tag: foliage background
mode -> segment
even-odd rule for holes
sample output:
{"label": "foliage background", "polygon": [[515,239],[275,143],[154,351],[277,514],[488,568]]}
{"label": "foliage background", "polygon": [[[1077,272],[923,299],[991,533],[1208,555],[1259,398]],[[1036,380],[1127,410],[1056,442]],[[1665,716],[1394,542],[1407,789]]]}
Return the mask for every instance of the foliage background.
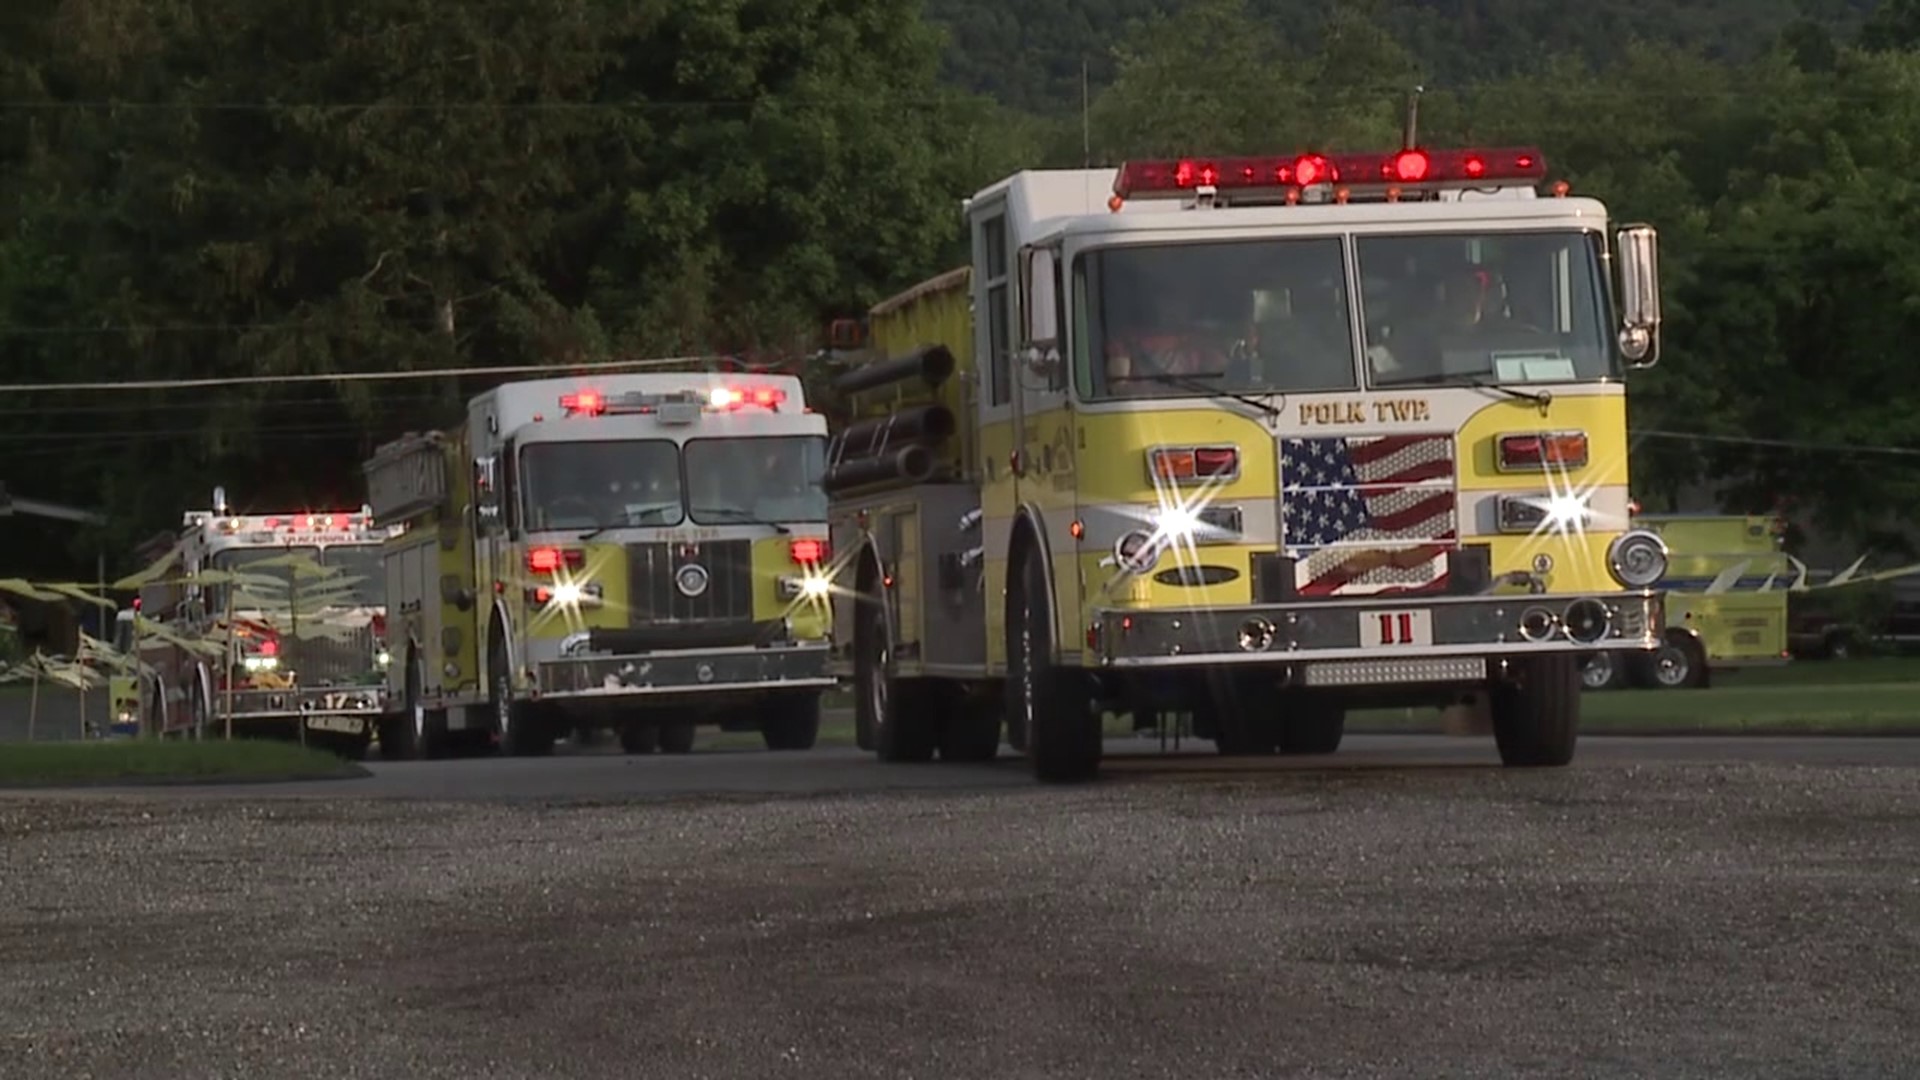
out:
{"label": "foliage background", "polygon": [[[960,259],[959,199],[1016,167],[1112,164],[1130,154],[1393,146],[1406,87],[1422,83],[1424,138],[1541,144],[1557,174],[1662,232],[1669,333],[1665,358],[1633,399],[1638,495],[1655,507],[1702,483],[1742,512],[1783,505],[1858,543],[1891,545],[1915,506],[1920,406],[1908,369],[1919,324],[1920,0],[1595,0],[1573,7],[1516,0],[1374,0],[1328,8],[1298,0],[931,0],[672,0],[481,0],[451,8],[402,0],[17,0],[0,11],[0,188],[12,208],[0,238],[0,383],[460,367],[811,345],[824,318],[852,311]],[[121,574],[136,540],[172,526],[220,482],[243,508],[336,507],[360,502],[359,463],[380,440],[445,422],[477,382],[449,377],[402,383],[0,395],[0,480],[20,494],[107,509],[111,525],[83,531],[13,518],[0,528],[0,565],[27,576],[91,575],[97,551]]]}

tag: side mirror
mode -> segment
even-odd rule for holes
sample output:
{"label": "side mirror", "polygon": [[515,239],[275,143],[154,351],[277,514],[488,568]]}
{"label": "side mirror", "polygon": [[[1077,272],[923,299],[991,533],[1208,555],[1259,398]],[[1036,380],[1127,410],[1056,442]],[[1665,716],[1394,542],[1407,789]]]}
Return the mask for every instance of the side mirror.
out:
{"label": "side mirror", "polygon": [[501,513],[497,483],[497,459],[491,456],[474,458],[474,500],[476,527],[482,531],[490,531],[500,523]]}
{"label": "side mirror", "polygon": [[1620,281],[1620,316],[1619,345],[1627,365],[1632,368],[1648,368],[1657,363],[1660,343],[1661,301],[1658,274],[1656,229],[1647,225],[1633,225],[1621,229],[1617,235],[1618,264]]}

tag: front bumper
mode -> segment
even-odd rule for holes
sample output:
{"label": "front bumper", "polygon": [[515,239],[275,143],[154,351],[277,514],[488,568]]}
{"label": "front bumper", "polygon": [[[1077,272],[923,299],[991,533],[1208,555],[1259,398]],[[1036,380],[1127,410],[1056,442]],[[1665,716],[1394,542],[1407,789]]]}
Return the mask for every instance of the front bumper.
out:
{"label": "front bumper", "polygon": [[706,694],[774,689],[828,688],[836,684],[828,669],[829,646],[824,642],[761,647],[738,647],[614,655],[598,654],[541,661],[536,666],[541,699],[592,698],[662,695]]}
{"label": "front bumper", "polygon": [[370,724],[387,711],[389,694],[383,685],[233,691],[229,712],[227,691],[216,690],[214,696],[215,723],[230,721],[237,726],[300,722],[306,729],[357,735],[367,732]]}
{"label": "front bumper", "polygon": [[[1384,597],[1194,609],[1096,610],[1089,628],[1089,644],[1099,667],[1106,669],[1159,669],[1231,664],[1307,665],[1301,674],[1308,686],[1473,681],[1487,676],[1489,660],[1516,656],[1657,648],[1664,623],[1663,597],[1657,592]],[[1595,612],[1605,610],[1604,633],[1595,638]]]}

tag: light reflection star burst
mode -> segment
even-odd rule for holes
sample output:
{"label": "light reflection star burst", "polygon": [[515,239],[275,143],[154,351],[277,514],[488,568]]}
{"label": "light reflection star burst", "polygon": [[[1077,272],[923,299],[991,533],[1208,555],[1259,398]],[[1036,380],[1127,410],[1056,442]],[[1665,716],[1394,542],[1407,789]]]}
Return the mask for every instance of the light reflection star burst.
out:
{"label": "light reflection star burst", "polygon": [[1566,465],[1550,463],[1544,474],[1547,491],[1544,495],[1524,497],[1521,501],[1540,514],[1540,519],[1532,528],[1522,548],[1522,555],[1529,557],[1545,549],[1558,548],[1565,557],[1578,560],[1586,556],[1588,532],[1617,532],[1627,528],[1628,522],[1619,515],[1593,507],[1593,500],[1613,470],[1604,463],[1591,471],[1597,479],[1575,484]]}

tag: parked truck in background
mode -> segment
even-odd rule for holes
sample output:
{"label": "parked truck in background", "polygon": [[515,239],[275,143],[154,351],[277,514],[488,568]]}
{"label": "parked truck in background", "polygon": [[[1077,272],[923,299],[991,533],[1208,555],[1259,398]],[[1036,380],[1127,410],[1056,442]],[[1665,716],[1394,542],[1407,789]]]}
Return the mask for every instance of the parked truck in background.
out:
{"label": "parked truck in background", "polygon": [[385,552],[396,660],[387,685],[400,707],[380,736],[395,756],[435,756],[464,743],[521,755],[548,753],[558,737],[587,728],[616,728],[627,752],[687,752],[699,725],[746,717],[770,749],[808,749],[817,738],[830,632],[824,418],[809,411],[797,377],[685,370],[512,381],[471,399],[465,420],[449,430],[408,435],[381,448],[364,466],[376,519],[410,526]]}
{"label": "parked truck in background", "polygon": [[1798,572],[1784,549],[1785,520],[1769,515],[1635,514],[1633,524],[1661,535],[1669,550],[1668,570],[1658,585],[1666,594],[1666,627],[1657,650],[1630,657],[1599,651],[1586,659],[1581,676],[1588,689],[1605,689],[1628,685],[1657,688],[1704,688],[1714,673],[1756,666],[1777,666],[1790,661],[1788,634],[1790,592]]}
{"label": "parked truck in background", "polygon": [[1629,527],[1625,370],[1656,362],[1660,322],[1654,229],[1632,225],[1610,236],[1606,206],[1545,183],[1546,165],[1534,149],[1432,150],[1411,147],[1393,153],[1131,161],[1116,169],[1022,171],[979,192],[964,205],[972,259],[873,308],[864,347],[834,351],[836,432],[827,473],[839,564],[835,659],[855,684],[858,737],[884,760],[991,758],[1004,736],[1046,781],[1091,777],[1101,762],[1103,713],[1181,713],[1228,754],[1327,753],[1339,746],[1348,709],[1467,703],[1487,711],[1502,760],[1512,766],[1565,765],[1575,752],[1584,653],[1653,650],[1661,641],[1666,548],[1656,533]]}

